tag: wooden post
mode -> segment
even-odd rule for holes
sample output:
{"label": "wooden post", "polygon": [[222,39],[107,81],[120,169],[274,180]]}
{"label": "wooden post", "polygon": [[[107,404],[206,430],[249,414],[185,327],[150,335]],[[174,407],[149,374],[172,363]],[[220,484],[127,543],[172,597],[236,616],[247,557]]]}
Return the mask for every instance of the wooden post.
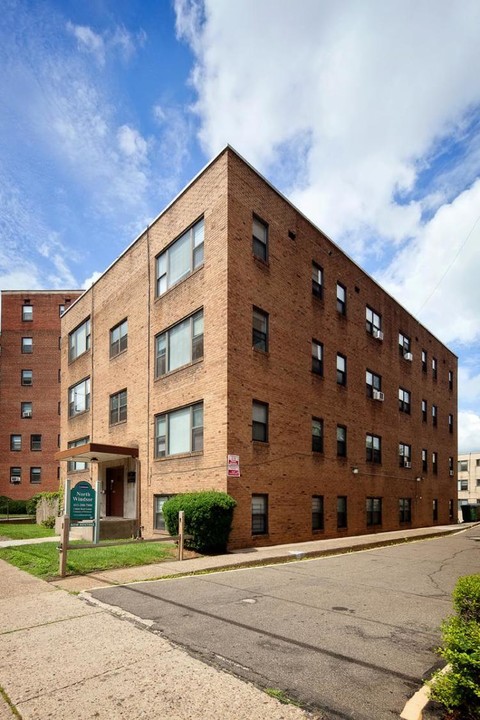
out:
{"label": "wooden post", "polygon": [[59,573],[61,577],[65,577],[66,573],[67,555],[67,551],[69,539],[70,518],[64,514],[62,526],[61,541],[61,548],[59,558]]}
{"label": "wooden post", "polygon": [[184,515],[185,515],[184,511],[179,511],[178,529],[179,529],[178,553],[178,560],[183,562],[184,538]]}

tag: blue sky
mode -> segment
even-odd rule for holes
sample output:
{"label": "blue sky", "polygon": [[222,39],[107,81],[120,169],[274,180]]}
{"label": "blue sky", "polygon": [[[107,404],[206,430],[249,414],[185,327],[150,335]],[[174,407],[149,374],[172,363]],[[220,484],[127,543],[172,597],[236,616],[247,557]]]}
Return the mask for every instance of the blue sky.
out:
{"label": "blue sky", "polygon": [[125,0],[46,1],[0,0],[0,289],[83,288],[100,274],[214,154],[229,142],[407,308],[459,355],[459,430],[461,451],[480,450],[480,45],[478,41],[479,0],[391,0],[386,4],[370,0],[204,0],[149,0],[136,3]]}

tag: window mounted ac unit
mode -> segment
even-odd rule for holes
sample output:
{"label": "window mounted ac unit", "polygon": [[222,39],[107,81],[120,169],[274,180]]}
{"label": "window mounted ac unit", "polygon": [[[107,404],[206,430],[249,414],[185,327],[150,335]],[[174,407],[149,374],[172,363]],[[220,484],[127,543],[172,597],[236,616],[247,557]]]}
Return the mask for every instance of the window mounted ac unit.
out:
{"label": "window mounted ac unit", "polygon": [[23,418],[31,418],[32,416],[32,412],[30,411],[24,411],[22,415]]}
{"label": "window mounted ac unit", "polygon": [[373,337],[379,340],[383,340],[383,332],[380,330],[376,328],[374,328],[373,331]]}
{"label": "window mounted ac unit", "polygon": [[453,477],[454,476],[454,472],[455,471],[451,470],[449,472],[450,477]]}
{"label": "window mounted ac unit", "polygon": [[403,357],[404,357],[405,360],[412,362],[413,360],[413,354],[410,352],[405,352]]}
{"label": "window mounted ac unit", "polygon": [[410,462],[406,460],[404,460],[404,467],[410,469],[411,467],[411,462]]}
{"label": "window mounted ac unit", "polygon": [[15,476],[11,476],[10,479],[10,483],[13,484],[20,484],[21,481],[19,477]]}
{"label": "window mounted ac unit", "polygon": [[376,400],[384,402],[384,393],[375,389],[373,389],[373,399]]}

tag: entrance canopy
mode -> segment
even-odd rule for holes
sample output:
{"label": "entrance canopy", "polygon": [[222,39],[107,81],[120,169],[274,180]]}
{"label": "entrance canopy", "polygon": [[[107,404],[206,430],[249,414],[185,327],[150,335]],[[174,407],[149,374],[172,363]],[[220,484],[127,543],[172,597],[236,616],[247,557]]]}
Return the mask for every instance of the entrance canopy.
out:
{"label": "entrance canopy", "polygon": [[66,450],[55,453],[55,459],[60,461],[102,462],[130,458],[138,458],[138,448],[117,446],[95,443],[88,443],[70,448]]}

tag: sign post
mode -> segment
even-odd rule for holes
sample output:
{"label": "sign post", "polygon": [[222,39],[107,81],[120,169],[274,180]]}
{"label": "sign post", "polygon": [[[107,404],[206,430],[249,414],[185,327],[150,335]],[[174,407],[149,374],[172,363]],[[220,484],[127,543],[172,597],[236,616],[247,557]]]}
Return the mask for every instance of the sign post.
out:
{"label": "sign post", "polygon": [[65,483],[65,513],[63,518],[59,564],[59,572],[61,577],[65,577],[67,561],[67,555],[69,540],[69,531],[71,526],[94,525],[94,543],[98,544],[99,540],[99,521],[100,509],[99,505],[100,491],[100,484],[97,480],[95,491],[87,481],[80,481],[72,489],[69,478]]}
{"label": "sign post", "polygon": [[178,548],[178,557],[179,561],[183,561],[184,539],[185,519],[185,515],[184,511],[179,511],[178,526],[179,533]]}

